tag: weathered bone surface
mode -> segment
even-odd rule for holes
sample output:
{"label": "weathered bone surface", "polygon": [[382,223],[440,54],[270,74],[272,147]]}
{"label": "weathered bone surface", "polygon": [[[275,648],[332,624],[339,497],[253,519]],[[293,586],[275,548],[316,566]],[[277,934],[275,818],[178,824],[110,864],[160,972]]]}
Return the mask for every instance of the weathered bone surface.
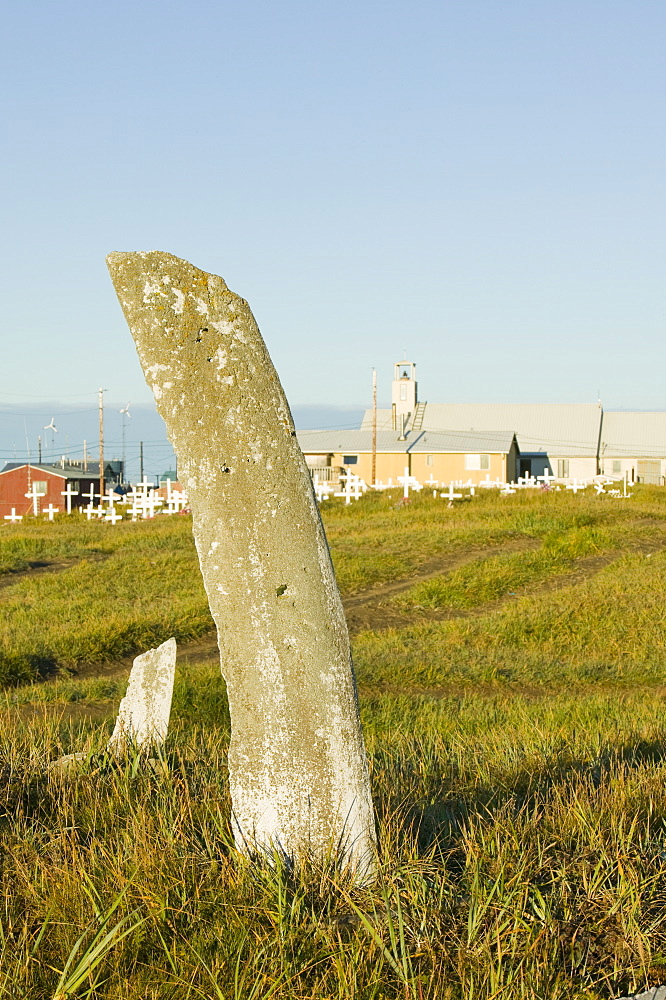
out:
{"label": "weathered bone surface", "polygon": [[293,858],[336,856],[365,877],[372,868],[375,851],[374,819],[346,623],[309,474],[299,448],[286,398],[248,304],[228,289],[223,279],[164,252],[110,254],[107,263],[143,367],[178,458],[179,478],[187,489],[193,512],[195,541],[210,606],[216,625],[232,720],[229,768],[236,843],[248,853],[278,850]]}
{"label": "weathered bone surface", "polygon": [[134,660],[125,697],[121,701],[115,727],[107,747],[113,753],[122,753],[130,746],[144,748],[149,746],[158,747],[164,743],[167,734],[171,707],[177,649],[176,640],[171,638],[159,646],[138,656]]}

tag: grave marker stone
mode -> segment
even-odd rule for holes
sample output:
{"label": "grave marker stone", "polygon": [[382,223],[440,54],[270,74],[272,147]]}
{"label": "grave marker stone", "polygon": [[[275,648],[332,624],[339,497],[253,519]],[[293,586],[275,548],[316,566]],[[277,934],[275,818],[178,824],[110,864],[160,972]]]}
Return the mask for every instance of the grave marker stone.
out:
{"label": "grave marker stone", "polygon": [[223,280],[166,253],[112,253],[107,260],[117,294],[135,340],[142,365],[178,459],[179,474],[190,499],[195,540],[212,615],[216,623],[233,727],[228,758],[235,838],[239,849],[251,855],[278,852],[291,859],[335,857],[365,880],[373,869],[376,846],[368,770],[359,718],[347,627],[309,472],[299,448],[287,401],[247,302],[230,291]]}
{"label": "grave marker stone", "polygon": [[115,727],[107,747],[112,753],[121,754],[131,747],[143,749],[149,746],[160,747],[166,739],[171,707],[177,647],[175,638],[171,638],[159,646],[138,656],[134,660],[125,696],[121,701]]}

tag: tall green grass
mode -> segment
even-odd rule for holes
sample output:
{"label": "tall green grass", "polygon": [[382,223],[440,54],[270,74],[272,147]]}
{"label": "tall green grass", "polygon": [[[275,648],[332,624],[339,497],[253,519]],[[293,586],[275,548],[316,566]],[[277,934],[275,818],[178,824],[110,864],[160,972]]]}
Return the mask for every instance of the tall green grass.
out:
{"label": "tall green grass", "polygon": [[456,570],[446,576],[438,576],[420,583],[392,601],[396,606],[405,609],[468,609],[492,601],[532,583],[545,581],[557,575],[571,572],[579,559],[607,551],[611,544],[612,534],[603,528],[592,526],[576,527],[546,534],[539,550],[505,554],[479,559]]}
{"label": "tall green grass", "polygon": [[[32,557],[76,559],[73,564],[57,572],[25,575],[0,588],[0,685],[23,683],[86,663],[109,662],[141,651],[173,635],[182,643],[213,630],[192,539],[190,518],[157,518],[152,521],[116,525],[83,522],[74,516],[53,524],[27,522],[25,526],[6,526],[0,536],[0,563],[18,559],[20,549]],[[452,509],[428,496],[419,496],[407,507],[395,507],[395,498],[384,495],[367,497],[353,508],[337,504],[323,509],[337,575],[345,595],[384,581],[407,577],[442,556],[479,552],[479,559],[447,576],[420,585],[401,599],[403,607],[466,609],[483,604],[529,583],[569,571],[583,554],[645,544],[664,524],[662,509],[648,491],[646,507],[638,497],[626,503],[565,494],[502,496],[486,495]],[[510,546],[520,539],[542,540],[541,549],[527,553],[508,552],[483,558],[484,549]]]}
{"label": "tall green grass", "polygon": [[[4,691],[0,708],[0,998],[138,1000],[601,1000],[666,981],[666,719],[663,518],[663,493],[639,489],[629,502],[565,494],[482,498],[452,510],[426,496],[396,510],[387,496],[324,510],[334,555],[350,590],[429,565],[435,554],[478,549],[479,559],[469,568],[468,584],[476,611],[493,598],[478,582],[492,565],[482,550],[533,537],[552,564],[535,564],[531,583],[605,551],[614,559],[598,573],[560,589],[535,591],[484,614],[359,635],[354,646],[380,843],[377,881],[364,887],[350,885],[334,869],[306,870],[251,864],[237,855],[231,841],[227,754],[231,723],[218,665],[179,662],[165,769],[146,768],[137,756],[115,765],[103,752],[124,687],[122,678],[60,679]],[[89,536],[111,539],[104,561],[18,581],[3,589],[0,616],[4,649],[21,656],[46,655],[70,663],[173,634],[176,628],[204,627],[189,527],[172,519]],[[82,750],[87,760],[67,777],[48,769],[52,760]],[[515,553],[490,557],[511,570]],[[115,608],[107,623],[99,609]],[[363,569],[364,546],[372,557]]]}
{"label": "tall green grass", "polygon": [[[646,698],[644,689],[618,699],[604,691],[558,699],[477,693],[448,699],[373,695],[363,705],[381,849],[377,883],[362,888],[350,886],[332,871],[295,871],[251,865],[236,856],[229,837],[229,804],[226,777],[227,723],[201,728],[176,712],[166,753],[169,772],[146,771],[134,761],[110,767],[97,758],[66,780],[46,771],[46,764],[64,752],[101,747],[100,730],[62,725],[55,713],[38,720],[0,715],[0,830],[4,851],[0,948],[0,995],[51,999],[69,978],[73,995],[100,998],[250,997],[405,998],[602,998],[660,981],[666,955],[666,813],[664,696]],[[196,669],[188,679],[196,698]]]}
{"label": "tall green grass", "polygon": [[477,617],[414,625],[407,628],[359,635],[355,643],[355,660],[359,678],[365,683],[434,686],[497,682],[532,685],[598,682],[624,684],[643,678],[657,684],[666,679],[666,623],[663,612],[663,596],[666,585],[666,554],[661,552],[649,557],[641,555],[623,557],[603,569],[595,577],[565,589],[522,597],[502,609]]}

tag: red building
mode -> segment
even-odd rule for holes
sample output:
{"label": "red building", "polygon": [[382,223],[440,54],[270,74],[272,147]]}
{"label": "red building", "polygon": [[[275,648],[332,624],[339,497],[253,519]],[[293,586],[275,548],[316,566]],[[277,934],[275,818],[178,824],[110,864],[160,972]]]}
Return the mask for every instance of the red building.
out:
{"label": "red building", "polygon": [[89,504],[91,487],[94,495],[99,494],[99,476],[90,470],[68,466],[22,464],[12,463],[0,472],[0,522],[15,509],[17,515],[28,515],[41,512],[51,504],[62,512],[67,512],[67,496],[62,494],[69,490],[72,495],[70,501],[72,509]]}

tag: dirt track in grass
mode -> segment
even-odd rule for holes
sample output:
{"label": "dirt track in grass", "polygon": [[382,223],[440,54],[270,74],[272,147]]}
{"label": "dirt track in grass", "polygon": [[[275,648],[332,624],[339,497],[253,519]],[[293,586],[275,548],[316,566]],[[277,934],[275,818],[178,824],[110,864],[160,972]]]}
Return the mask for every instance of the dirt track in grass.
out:
{"label": "dirt track in grass", "polygon": [[[490,548],[476,548],[441,556],[425,564],[415,574],[342,598],[350,633],[354,635],[364,631],[377,631],[434,621],[441,621],[464,617],[476,617],[492,613],[520,597],[541,592],[554,591],[577,585],[593,577],[607,566],[630,553],[642,552],[646,554],[659,552],[666,548],[662,532],[652,543],[633,543],[629,548],[579,559],[570,572],[559,574],[518,589],[515,593],[465,610],[440,610],[418,609],[407,613],[391,605],[392,598],[421,582],[449,573],[475,560],[513,552],[536,550],[541,543],[538,539],[524,538],[513,539],[503,545]],[[207,636],[189,643],[178,644],[178,659],[195,663],[218,658],[217,638],[212,632]],[[73,674],[77,677],[112,677],[130,669],[133,658],[127,657],[120,661],[81,665]]]}
{"label": "dirt track in grass", "polygon": [[[81,560],[80,556],[48,560],[37,560],[28,562],[28,568],[16,570],[8,570],[0,575],[0,589],[12,586],[20,580],[38,575],[61,572],[78,564]],[[87,562],[98,562],[109,558],[110,553],[104,552],[91,552],[85,555]]]}

